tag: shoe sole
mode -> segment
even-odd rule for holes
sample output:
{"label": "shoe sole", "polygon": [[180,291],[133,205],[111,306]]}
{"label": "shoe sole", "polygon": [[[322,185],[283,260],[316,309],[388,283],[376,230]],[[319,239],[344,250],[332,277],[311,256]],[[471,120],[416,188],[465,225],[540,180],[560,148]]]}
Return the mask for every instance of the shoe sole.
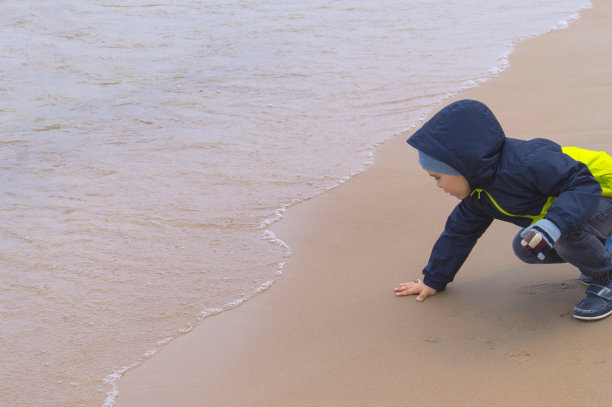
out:
{"label": "shoe sole", "polygon": [[612,314],[612,309],[605,314],[596,316],[581,316],[574,314],[573,317],[577,319],[584,320],[588,320],[590,321],[595,320],[599,320],[607,317]]}

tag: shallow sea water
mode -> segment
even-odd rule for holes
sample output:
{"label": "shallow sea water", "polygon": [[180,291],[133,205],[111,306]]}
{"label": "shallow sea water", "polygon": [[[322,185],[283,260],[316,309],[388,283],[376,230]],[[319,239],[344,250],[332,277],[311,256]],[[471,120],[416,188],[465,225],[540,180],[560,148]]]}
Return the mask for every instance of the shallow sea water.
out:
{"label": "shallow sea water", "polygon": [[0,0],[0,75],[0,248],[0,371],[0,397],[6,406],[111,406],[116,398],[116,383],[125,371],[153,355],[165,344],[203,322],[206,316],[236,307],[280,278],[291,249],[265,229],[281,217],[285,208],[334,187],[367,167],[375,145],[409,128],[450,94],[488,79],[507,66],[506,57],[517,41],[565,26],[590,2],[583,0],[511,1],[387,0],[374,3],[354,0],[288,2],[277,0],[180,1],[163,3],[59,0],[55,2]]}

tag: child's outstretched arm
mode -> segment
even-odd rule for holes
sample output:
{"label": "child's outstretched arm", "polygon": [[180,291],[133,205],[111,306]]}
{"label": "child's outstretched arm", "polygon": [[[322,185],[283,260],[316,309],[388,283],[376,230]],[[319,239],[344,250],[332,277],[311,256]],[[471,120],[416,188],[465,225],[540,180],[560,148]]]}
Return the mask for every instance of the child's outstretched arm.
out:
{"label": "child's outstretched arm", "polygon": [[424,301],[428,297],[434,295],[438,292],[437,290],[426,285],[425,285],[421,279],[417,279],[416,282],[402,283],[401,282],[400,286],[395,288],[396,296],[417,295],[416,300],[420,302]]}

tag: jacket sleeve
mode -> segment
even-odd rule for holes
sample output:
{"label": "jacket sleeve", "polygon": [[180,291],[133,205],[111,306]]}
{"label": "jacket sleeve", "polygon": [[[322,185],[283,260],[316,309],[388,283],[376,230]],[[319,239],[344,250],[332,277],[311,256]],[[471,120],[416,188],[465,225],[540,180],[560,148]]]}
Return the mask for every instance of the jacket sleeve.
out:
{"label": "jacket sleeve", "polygon": [[473,210],[470,205],[471,197],[468,197],[458,204],[448,218],[443,232],[434,245],[429,261],[423,271],[425,284],[439,291],[444,290],[449,282],[452,282],[456,274],[467,258],[479,237],[486,231],[493,219],[486,215],[482,215]]}
{"label": "jacket sleeve", "polygon": [[601,186],[591,173],[586,165],[575,160],[562,152],[561,148],[555,143],[550,142],[543,144],[541,148],[535,148],[529,153],[525,162],[526,178],[532,180],[533,187],[545,195],[557,197],[544,217],[555,223],[563,235],[571,232],[577,229],[588,220],[597,206],[602,194]]}

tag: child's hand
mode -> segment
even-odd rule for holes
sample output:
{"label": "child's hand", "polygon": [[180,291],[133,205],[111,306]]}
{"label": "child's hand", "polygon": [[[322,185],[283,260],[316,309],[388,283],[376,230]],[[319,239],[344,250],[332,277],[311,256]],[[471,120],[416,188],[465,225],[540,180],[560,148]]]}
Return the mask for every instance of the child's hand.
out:
{"label": "child's hand", "polygon": [[552,222],[546,219],[542,219],[531,226],[524,229],[521,233],[522,240],[521,245],[528,251],[536,256],[543,261],[553,248],[554,244],[560,237],[561,233],[557,226]]}
{"label": "child's hand", "polygon": [[417,295],[416,300],[420,302],[425,300],[428,297],[436,294],[437,290],[430,287],[424,284],[422,280],[418,279],[417,278],[416,282],[404,283],[400,284],[400,286],[394,289],[396,296]]}

